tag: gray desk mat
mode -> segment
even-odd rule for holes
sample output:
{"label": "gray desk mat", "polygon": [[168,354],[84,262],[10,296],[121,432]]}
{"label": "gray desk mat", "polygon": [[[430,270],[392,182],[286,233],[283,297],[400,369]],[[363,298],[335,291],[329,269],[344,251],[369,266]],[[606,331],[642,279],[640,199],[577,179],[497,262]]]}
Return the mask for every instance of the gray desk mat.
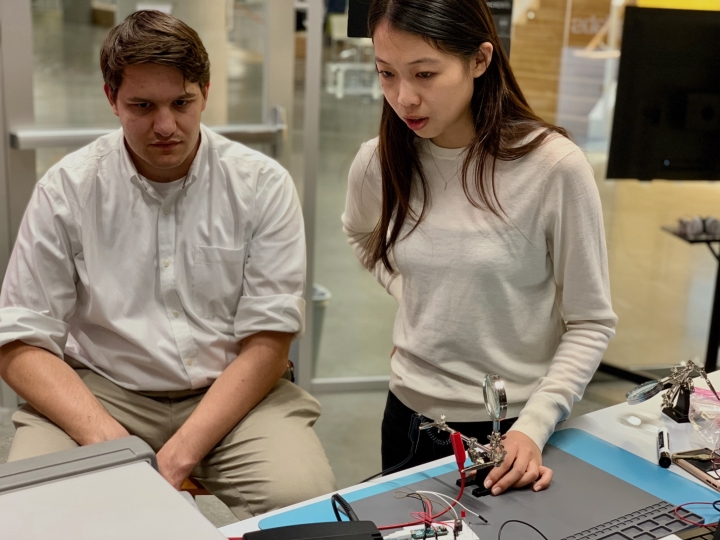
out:
{"label": "gray desk mat", "polygon": [[[653,540],[689,527],[674,517],[672,505],[561,450],[549,445],[543,451],[543,463],[554,470],[554,474],[550,488],[541,492],[534,492],[530,489],[511,490],[497,497],[487,496],[477,498],[471,495],[472,488],[467,488],[461,502],[472,511],[483,516],[490,523],[486,524],[468,512],[466,521],[481,540],[495,540],[501,525],[508,520],[522,520],[535,526],[550,540],[572,539],[617,540]],[[371,520],[380,525],[411,521],[410,512],[422,511],[421,502],[413,498],[396,498],[394,494],[419,490],[436,491],[455,498],[459,488],[454,484],[459,474],[454,472],[406,486],[400,490],[386,492],[353,502],[352,506],[359,518]],[[522,524],[510,523],[503,529],[502,540],[532,540],[541,538],[537,533]],[[703,518],[684,510],[680,515],[699,521]],[[433,507],[437,512],[443,508],[436,502]]]}

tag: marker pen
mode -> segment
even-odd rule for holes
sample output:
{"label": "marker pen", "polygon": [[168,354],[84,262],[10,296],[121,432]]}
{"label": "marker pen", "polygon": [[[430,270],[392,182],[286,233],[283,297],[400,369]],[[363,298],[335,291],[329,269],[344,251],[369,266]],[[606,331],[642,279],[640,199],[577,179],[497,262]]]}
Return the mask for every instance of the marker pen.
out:
{"label": "marker pen", "polygon": [[669,434],[667,428],[660,428],[658,432],[657,445],[658,462],[661,467],[668,468],[671,464]]}

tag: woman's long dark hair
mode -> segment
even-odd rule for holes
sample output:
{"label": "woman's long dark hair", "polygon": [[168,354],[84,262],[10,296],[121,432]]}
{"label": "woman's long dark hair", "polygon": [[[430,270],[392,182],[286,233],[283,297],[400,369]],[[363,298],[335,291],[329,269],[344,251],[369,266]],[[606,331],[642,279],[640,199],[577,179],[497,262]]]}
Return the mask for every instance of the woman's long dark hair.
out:
{"label": "woman's long dark hair", "polygon": [[[373,0],[369,12],[368,24],[371,37],[381,23],[387,22],[393,29],[421,36],[439,50],[468,61],[476,57],[482,43],[489,42],[493,47],[492,60],[483,75],[475,79],[471,104],[476,136],[468,147],[462,167],[462,185],[466,196],[475,207],[488,210],[500,218],[503,210],[496,193],[494,180],[496,160],[510,161],[518,159],[533,151],[553,132],[568,137],[565,130],[545,122],[533,113],[515,79],[495,28],[491,12],[485,0]],[[365,266],[372,269],[380,260],[389,271],[393,271],[388,254],[399,238],[405,220],[409,217],[415,220],[411,233],[425,217],[429,198],[429,190],[416,144],[418,137],[384,100],[381,122],[378,151],[382,180],[383,197],[381,218],[370,237],[366,250]],[[423,205],[419,215],[410,207],[413,177],[419,178],[423,199]],[[530,141],[520,145],[521,140],[537,130],[542,130]],[[471,167],[475,181],[473,191],[467,183]]]}

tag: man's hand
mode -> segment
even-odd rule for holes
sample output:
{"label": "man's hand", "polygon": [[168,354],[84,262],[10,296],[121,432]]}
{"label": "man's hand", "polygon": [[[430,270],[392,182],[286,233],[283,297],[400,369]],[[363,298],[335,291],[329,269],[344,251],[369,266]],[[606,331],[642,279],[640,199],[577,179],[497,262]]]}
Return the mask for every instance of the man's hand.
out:
{"label": "man's hand", "polygon": [[196,463],[188,462],[181,457],[181,453],[174,450],[173,440],[171,438],[157,453],[158,470],[163,477],[177,490],[179,490],[183,482],[189,475]]}
{"label": "man's hand", "polygon": [[157,453],[159,472],[174,487],[178,489],[197,463],[232,429],[270,392],[287,368],[288,353],[293,334],[279,332],[263,331],[245,338],[239,355],[220,375],[210,387],[190,416]]}
{"label": "man's hand", "polygon": [[533,491],[539,491],[548,487],[552,477],[552,470],[547,467],[542,466],[542,458],[540,449],[528,436],[518,431],[509,431],[505,437],[503,443],[507,453],[501,466],[492,469],[484,483],[486,488],[492,487],[492,495],[498,495],[511,487],[522,487],[534,482]]}

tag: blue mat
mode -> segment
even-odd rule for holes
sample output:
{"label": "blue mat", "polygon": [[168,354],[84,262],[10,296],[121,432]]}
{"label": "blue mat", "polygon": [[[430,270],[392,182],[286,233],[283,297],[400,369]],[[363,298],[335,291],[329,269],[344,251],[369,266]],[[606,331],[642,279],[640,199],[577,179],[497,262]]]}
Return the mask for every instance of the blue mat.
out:
{"label": "blue mat", "polygon": [[[569,428],[555,433],[548,443],[661,499],[677,505],[691,501],[704,501],[711,502],[720,498],[720,493],[693,482],[629,452],[604,441],[581,430]],[[259,524],[260,529],[267,529],[296,524],[336,521],[330,502],[325,500],[263,519]],[[349,503],[381,493],[398,489],[402,487],[456,470],[456,464],[453,462],[398,479],[360,489],[343,496]],[[719,515],[709,506],[692,506],[688,509],[704,517],[706,521],[715,522]]]}

